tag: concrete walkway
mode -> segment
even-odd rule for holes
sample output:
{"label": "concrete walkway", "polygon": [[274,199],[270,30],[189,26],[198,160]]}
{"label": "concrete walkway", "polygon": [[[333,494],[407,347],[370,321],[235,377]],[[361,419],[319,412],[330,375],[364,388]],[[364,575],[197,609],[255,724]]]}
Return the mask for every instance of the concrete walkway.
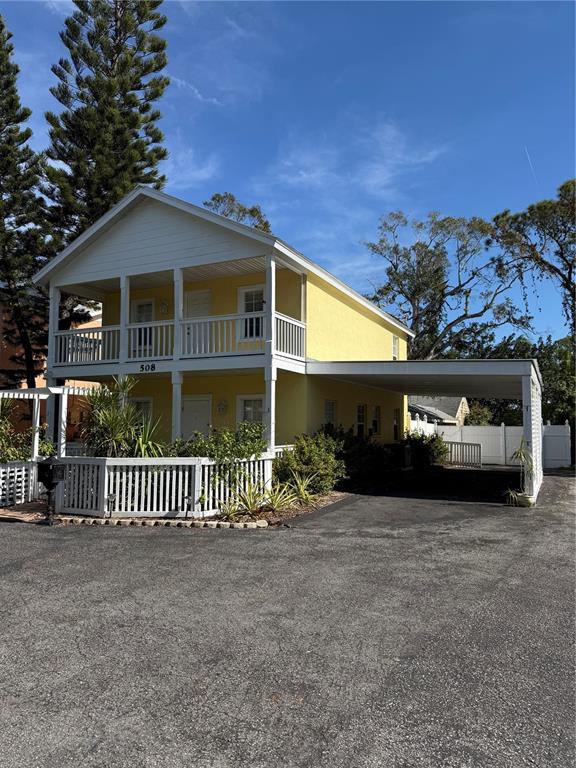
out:
{"label": "concrete walkway", "polygon": [[532,510],[422,499],[359,497],[301,519],[291,528],[246,532],[230,530],[32,526],[0,523],[0,691],[0,768],[157,767],[162,768],[513,768],[517,766],[568,768],[574,761],[573,723],[574,571],[573,481],[547,477],[539,508]]}

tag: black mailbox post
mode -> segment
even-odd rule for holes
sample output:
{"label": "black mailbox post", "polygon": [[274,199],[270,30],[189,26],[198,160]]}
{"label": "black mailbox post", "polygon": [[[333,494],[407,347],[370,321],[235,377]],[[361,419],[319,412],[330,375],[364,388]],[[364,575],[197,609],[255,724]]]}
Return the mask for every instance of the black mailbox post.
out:
{"label": "black mailbox post", "polygon": [[54,490],[59,482],[63,481],[65,477],[65,465],[61,460],[52,457],[38,461],[38,479],[45,487],[48,493],[47,516],[46,521],[48,525],[54,525]]}

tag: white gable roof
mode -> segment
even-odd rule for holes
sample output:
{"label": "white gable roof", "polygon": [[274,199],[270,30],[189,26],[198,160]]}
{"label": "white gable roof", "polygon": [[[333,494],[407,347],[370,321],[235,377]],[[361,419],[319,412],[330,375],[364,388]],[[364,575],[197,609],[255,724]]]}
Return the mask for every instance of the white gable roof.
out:
{"label": "white gable roof", "polygon": [[47,284],[50,280],[50,276],[70,264],[75,257],[109,230],[131,210],[144,201],[154,201],[195,217],[197,221],[215,225],[227,231],[232,235],[239,235],[251,241],[262,253],[276,251],[281,261],[306,273],[315,274],[347,295],[366,308],[409,336],[415,336],[404,324],[379,308],[326,270],[310,260],[274,235],[242,224],[170,195],[143,185],[138,185],[128,194],[37,273],[34,278],[34,283]]}

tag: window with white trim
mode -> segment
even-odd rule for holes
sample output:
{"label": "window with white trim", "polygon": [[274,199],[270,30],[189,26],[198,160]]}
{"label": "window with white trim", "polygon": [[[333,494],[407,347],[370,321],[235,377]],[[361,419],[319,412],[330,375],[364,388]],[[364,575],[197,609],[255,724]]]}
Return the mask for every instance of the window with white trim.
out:
{"label": "window with white trim", "polygon": [[330,400],[326,399],[324,406],[324,425],[326,426],[331,425],[329,426],[336,427],[337,410],[337,400]]}
{"label": "window with white trim", "polygon": [[392,360],[399,360],[399,338],[397,335],[393,335],[392,340]]}
{"label": "window with white trim", "polygon": [[379,435],[381,434],[381,409],[380,405],[376,405],[373,407],[372,420],[372,426],[371,428],[372,434]]}
{"label": "window with white trim", "polygon": [[366,404],[359,404],[357,407],[357,415],[356,420],[357,436],[362,439],[366,436]]}
{"label": "window with white trim", "polygon": [[146,421],[151,420],[152,416],[152,398],[131,398],[130,401],[134,407],[138,418],[142,421]]}
{"label": "window with white trim", "polygon": [[394,410],[394,440],[396,441],[400,439],[401,419],[401,412],[398,408]]}
{"label": "window with white trim", "polygon": [[242,319],[241,326],[241,338],[245,340],[254,339],[259,339],[263,338],[264,318],[257,313],[263,313],[264,309],[264,286],[250,286],[252,287],[241,288],[239,292],[239,310],[241,314],[252,315]]}
{"label": "window with white trim", "polygon": [[239,421],[262,423],[263,419],[263,397],[258,397],[248,396],[246,397],[239,397]]}

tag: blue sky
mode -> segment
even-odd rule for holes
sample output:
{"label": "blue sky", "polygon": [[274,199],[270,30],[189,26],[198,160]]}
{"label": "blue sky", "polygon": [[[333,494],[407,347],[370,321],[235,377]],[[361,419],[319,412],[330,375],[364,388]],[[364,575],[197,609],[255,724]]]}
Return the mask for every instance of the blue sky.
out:
{"label": "blue sky", "polygon": [[[557,186],[574,174],[574,5],[567,2],[238,3],[176,2],[164,3],[171,84],[160,105],[169,156],[167,191],[199,204],[216,191],[231,191],[246,203],[259,202],[271,220],[275,233],[364,293],[382,278],[383,263],[368,253],[362,242],[375,238],[379,216],[397,208],[417,217],[435,209],[445,214],[489,217],[504,209],[519,210],[538,199],[554,196]],[[55,82],[49,66],[66,53],[57,35],[73,5],[65,0],[26,2],[4,0],[0,8],[14,37],[23,103],[33,109],[34,145],[40,149],[48,143],[43,111],[59,109],[47,89]],[[559,336],[564,330],[558,294],[544,281],[531,301],[537,332]]]}

